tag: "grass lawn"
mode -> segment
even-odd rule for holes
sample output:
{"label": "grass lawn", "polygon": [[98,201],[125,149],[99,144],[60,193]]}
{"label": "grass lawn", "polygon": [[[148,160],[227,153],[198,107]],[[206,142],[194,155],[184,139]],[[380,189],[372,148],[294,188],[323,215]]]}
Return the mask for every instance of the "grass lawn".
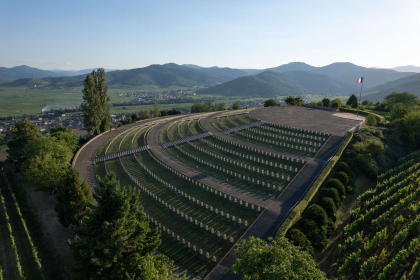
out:
{"label": "grass lawn", "polygon": [[205,133],[206,131],[200,126],[199,119],[195,119],[190,121],[189,126],[190,129],[194,135]]}

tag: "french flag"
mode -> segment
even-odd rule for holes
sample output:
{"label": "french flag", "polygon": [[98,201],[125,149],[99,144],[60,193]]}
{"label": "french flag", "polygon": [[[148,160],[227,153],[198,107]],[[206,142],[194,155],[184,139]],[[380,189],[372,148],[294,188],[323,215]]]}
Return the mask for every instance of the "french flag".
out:
{"label": "french flag", "polygon": [[363,83],[363,77],[362,77],[358,79],[357,78],[357,83]]}

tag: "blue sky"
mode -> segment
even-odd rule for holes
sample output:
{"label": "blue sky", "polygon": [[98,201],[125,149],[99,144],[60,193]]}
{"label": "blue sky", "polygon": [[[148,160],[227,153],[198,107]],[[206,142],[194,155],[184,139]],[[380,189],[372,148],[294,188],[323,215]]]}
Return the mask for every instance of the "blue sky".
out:
{"label": "blue sky", "polygon": [[292,0],[263,1],[232,0],[192,1],[128,1],[86,0],[82,1],[40,0],[36,1],[0,0],[0,66],[10,67],[23,64],[43,69],[56,69],[75,70],[98,67],[113,69],[128,69],[172,62],[180,64],[186,63],[209,67],[216,66],[238,68],[268,68],[291,62],[300,61],[316,66],[321,66],[336,62],[351,62],[362,66],[387,68],[404,65],[420,65],[420,0],[315,1]]}

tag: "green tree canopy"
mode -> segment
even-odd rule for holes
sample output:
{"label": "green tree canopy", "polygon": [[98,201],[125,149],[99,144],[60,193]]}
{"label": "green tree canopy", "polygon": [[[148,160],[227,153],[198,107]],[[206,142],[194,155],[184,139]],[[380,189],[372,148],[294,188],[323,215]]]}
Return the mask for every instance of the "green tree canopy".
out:
{"label": "green tree canopy", "polygon": [[269,280],[274,279],[278,280],[301,279],[309,279],[313,280],[322,279],[326,279],[325,274],[317,269],[315,262],[312,259],[308,252],[300,250],[300,248],[293,245],[284,237],[281,237],[275,240],[264,241],[258,238],[250,237],[248,241],[243,240],[238,243],[235,249],[236,261],[232,267],[232,271],[237,274],[243,274],[245,280]]}
{"label": "green tree canopy", "polygon": [[342,103],[340,99],[338,98],[334,99],[330,102],[330,107],[332,107],[336,109],[340,108],[342,105]]}
{"label": "green tree canopy", "polygon": [[315,104],[318,106],[323,106],[323,102],[321,101],[319,101]]}
{"label": "green tree canopy", "polygon": [[8,154],[8,158],[15,163],[16,167],[20,167],[22,163],[26,160],[26,157],[23,148],[29,143],[35,139],[42,136],[34,123],[28,120],[24,120],[16,122],[12,128],[6,132],[5,138],[7,142],[8,149],[6,150]]}
{"label": "green tree canopy", "polygon": [[27,159],[22,165],[22,170],[24,175],[30,182],[34,184],[37,191],[54,192],[61,186],[61,182],[65,174],[67,169],[70,165],[70,161],[73,156],[73,152],[67,144],[65,140],[57,140],[57,138],[50,136],[43,136],[37,138],[25,145],[23,152]]}
{"label": "green tree canopy", "polygon": [[63,226],[67,228],[70,226],[80,226],[86,214],[87,207],[94,203],[91,191],[88,186],[86,180],[81,181],[80,173],[77,169],[70,167],[64,177],[61,185],[57,192],[56,198],[57,202],[55,208],[59,221]]}
{"label": "green tree canopy", "polygon": [[397,103],[393,105],[390,110],[390,116],[392,120],[403,118],[407,113],[411,111],[407,106],[402,103]]}
{"label": "green tree canopy", "polygon": [[232,105],[232,109],[235,110],[241,109],[240,103],[238,102],[237,102]]}
{"label": "green tree canopy", "polygon": [[57,141],[61,141],[66,143],[67,146],[71,149],[73,153],[75,152],[78,146],[78,139],[77,135],[73,133],[72,129],[69,129],[63,126],[56,128],[51,127],[50,131],[50,135],[51,137],[55,137]]}
{"label": "green tree canopy", "polygon": [[384,102],[383,102],[388,109],[391,110],[395,105],[400,104],[404,106],[407,110],[413,110],[413,109],[418,107],[419,105],[419,100],[417,96],[417,95],[408,92],[396,93],[398,92],[394,92],[384,97]]}
{"label": "green tree canopy", "polygon": [[225,104],[226,103],[222,102],[218,104],[217,111],[222,111],[226,110]]}
{"label": "green tree canopy", "polygon": [[367,124],[365,125],[371,126],[375,126],[377,121],[376,122],[376,117],[374,115],[370,114],[369,114],[366,119],[365,123]]}
{"label": "green tree canopy", "polygon": [[301,106],[305,104],[303,99],[300,97],[294,97],[290,96],[286,98],[285,101],[286,104],[292,106]]}
{"label": "green tree canopy", "polygon": [[158,103],[155,103],[154,106],[153,112],[153,116],[154,118],[159,117],[160,117],[160,112]]}
{"label": "green tree canopy", "polygon": [[329,107],[331,101],[329,100],[331,99],[325,98],[323,99],[322,100],[323,106],[325,107]]}
{"label": "green tree canopy", "polygon": [[357,99],[356,95],[352,94],[349,98],[347,102],[346,101],[346,105],[348,105],[352,107],[353,108],[357,108],[358,106],[358,97]]}
{"label": "green tree canopy", "polygon": [[158,229],[152,231],[138,199],[140,190],[129,187],[121,188],[115,174],[107,174],[104,179],[98,179],[98,185],[94,187],[94,197],[97,204],[89,206],[86,217],[81,225],[74,229],[76,236],[74,242],[69,244],[73,256],[76,262],[72,270],[76,279],[106,280],[117,279],[167,279],[168,271],[168,258],[161,255],[156,256],[152,254],[160,244],[160,233]]}
{"label": "green tree canopy", "polygon": [[141,110],[140,112],[139,110],[139,119],[142,120],[146,119],[150,119],[150,116],[149,111],[145,110]]}
{"label": "green tree canopy", "polygon": [[264,107],[278,106],[279,105],[277,101],[275,99],[271,98],[272,99],[269,99],[265,101],[264,102]]}
{"label": "green tree canopy", "polygon": [[84,89],[82,90],[84,102],[80,105],[84,114],[84,125],[87,129],[90,134],[99,134],[102,132],[109,130],[110,126],[110,118],[111,120],[109,104],[110,98],[108,95],[108,86],[105,80],[105,72],[103,68],[100,68],[96,71],[92,71],[92,73],[87,75],[84,81]]}

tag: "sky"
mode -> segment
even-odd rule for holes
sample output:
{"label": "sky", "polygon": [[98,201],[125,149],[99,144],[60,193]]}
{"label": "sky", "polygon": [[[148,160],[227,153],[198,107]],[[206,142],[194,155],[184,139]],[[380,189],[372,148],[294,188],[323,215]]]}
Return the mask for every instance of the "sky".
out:
{"label": "sky", "polygon": [[214,66],[247,69],[263,69],[297,61],[320,67],[335,62],[350,62],[361,66],[388,68],[407,65],[420,65],[420,0],[318,1],[291,0],[257,1],[216,0],[206,1],[202,0],[136,1],[80,0],[65,1],[55,0],[0,0],[0,66],[9,67],[24,65],[44,69],[76,70],[100,67],[111,69],[130,69],[165,63],[194,64],[206,67]]}

